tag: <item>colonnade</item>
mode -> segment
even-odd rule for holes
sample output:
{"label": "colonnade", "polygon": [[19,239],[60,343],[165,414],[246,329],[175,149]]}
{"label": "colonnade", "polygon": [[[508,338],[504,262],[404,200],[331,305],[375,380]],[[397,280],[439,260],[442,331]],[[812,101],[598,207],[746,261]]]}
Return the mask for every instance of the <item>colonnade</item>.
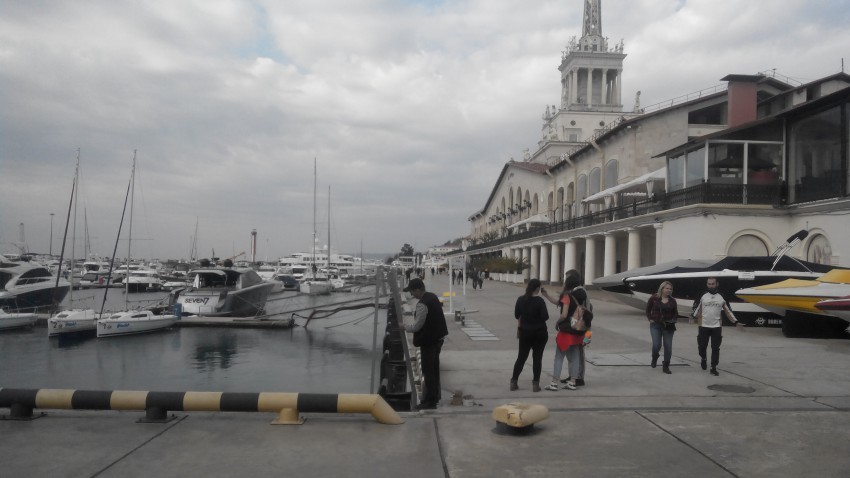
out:
{"label": "colonnade", "polygon": [[[596,278],[641,267],[641,236],[639,228],[628,228],[624,230],[564,238],[537,240],[522,244],[510,245],[502,254],[517,259],[529,258],[530,267],[523,272],[526,280],[532,278],[539,278],[543,283],[560,284],[566,271],[573,269],[579,270],[589,285]],[[626,240],[626,259],[621,262],[618,271],[618,244]],[[602,259],[600,268],[599,258]]]}
{"label": "colonnade", "polygon": [[[589,67],[583,67],[581,68],[573,68],[565,74],[563,82],[564,88],[568,95],[567,101],[571,104],[575,104],[582,103],[589,107],[595,105],[592,101],[594,89],[593,75],[595,70],[599,70],[600,74],[597,82],[597,87],[601,89],[599,96],[600,100],[599,105],[618,105],[622,103],[621,92],[621,83],[622,69],[597,68]],[[579,75],[586,75],[584,83],[584,95],[580,96],[579,85]],[[609,78],[609,69],[612,75]],[[581,103],[578,98],[582,99]]]}

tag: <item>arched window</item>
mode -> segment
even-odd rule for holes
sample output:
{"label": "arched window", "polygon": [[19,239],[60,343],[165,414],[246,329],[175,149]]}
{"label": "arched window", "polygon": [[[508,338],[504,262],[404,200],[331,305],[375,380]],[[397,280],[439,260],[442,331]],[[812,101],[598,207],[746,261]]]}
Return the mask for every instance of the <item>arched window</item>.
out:
{"label": "arched window", "polygon": [[807,261],[823,264],[831,264],[832,252],[831,246],[829,241],[823,234],[816,234],[810,241],[807,248]]}
{"label": "arched window", "polygon": [[567,188],[567,193],[565,199],[564,199],[566,215],[565,219],[571,219],[575,214],[574,206],[576,195],[575,184],[571,182]]}
{"label": "arched window", "polygon": [[539,199],[540,199],[537,193],[536,192],[531,200],[531,206],[529,209],[529,217],[533,215],[535,215],[539,213]]}
{"label": "arched window", "polygon": [[617,185],[618,181],[618,161],[615,159],[613,159],[608,162],[606,166],[605,175],[604,188],[607,189]]}
{"label": "arched window", "polygon": [[565,211],[565,205],[564,188],[558,188],[557,195],[553,207],[557,208],[556,221],[563,221],[565,218],[564,209]]}
{"label": "arched window", "polygon": [[588,179],[586,175],[583,174],[579,176],[575,199],[574,210],[575,208],[575,215],[578,216],[583,214],[581,208],[581,201],[588,196]]}
{"label": "arched window", "polygon": [[599,167],[593,168],[590,172],[588,182],[588,194],[591,195],[597,193],[601,190],[601,184],[600,179],[601,172]]}
{"label": "arched window", "polygon": [[769,254],[767,246],[761,238],[751,234],[745,234],[736,238],[731,244],[727,253],[730,256],[765,256]]}

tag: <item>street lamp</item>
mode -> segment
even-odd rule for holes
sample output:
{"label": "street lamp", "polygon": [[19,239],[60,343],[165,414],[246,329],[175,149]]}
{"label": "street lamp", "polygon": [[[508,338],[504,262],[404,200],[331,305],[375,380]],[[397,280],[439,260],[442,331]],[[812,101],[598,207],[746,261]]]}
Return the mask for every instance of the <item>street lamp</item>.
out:
{"label": "street lamp", "polygon": [[53,223],[54,213],[51,212],[50,215],[51,220],[50,225],[50,239],[49,254],[52,258],[52,250],[53,230]]}

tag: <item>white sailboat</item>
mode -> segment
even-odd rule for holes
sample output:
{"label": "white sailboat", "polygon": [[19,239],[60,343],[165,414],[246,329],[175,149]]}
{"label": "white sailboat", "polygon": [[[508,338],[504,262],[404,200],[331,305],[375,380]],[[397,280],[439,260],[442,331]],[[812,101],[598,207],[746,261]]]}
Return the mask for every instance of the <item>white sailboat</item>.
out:
{"label": "white sailboat", "polygon": [[[62,335],[92,333],[96,330],[96,321],[102,316],[91,309],[70,309],[58,312],[47,320],[48,337]],[[70,262],[73,266],[75,262],[77,202],[79,189],[79,172],[80,154],[78,148],[77,155],[77,162],[68,214],[69,219],[73,205],[74,218],[72,230],[72,238]],[[65,249],[65,239],[63,239],[62,251],[60,255],[60,267],[59,276],[61,273],[62,255]],[[73,305],[73,287],[68,294],[69,303]],[[67,238],[67,219],[65,237]]]}
{"label": "white sailboat", "polygon": [[328,294],[333,290],[333,286],[329,281],[327,276],[319,274],[318,268],[316,264],[315,254],[317,238],[316,225],[316,196],[317,180],[316,161],[314,157],[314,187],[313,210],[313,226],[312,265],[311,270],[306,272],[300,286],[300,291],[305,294],[312,295],[317,295]]}
{"label": "white sailboat", "polygon": [[[164,329],[172,326],[179,320],[179,316],[168,314],[156,315],[149,310],[128,310],[114,313],[106,317],[97,320],[97,337],[110,337],[143,333]],[[134,187],[136,163],[135,151],[130,182],[127,195],[130,199],[130,215],[128,231],[128,264],[131,257],[133,206]],[[125,308],[127,305],[127,296],[125,292]],[[120,238],[120,225],[118,235]],[[116,238],[116,251],[118,242]]]}

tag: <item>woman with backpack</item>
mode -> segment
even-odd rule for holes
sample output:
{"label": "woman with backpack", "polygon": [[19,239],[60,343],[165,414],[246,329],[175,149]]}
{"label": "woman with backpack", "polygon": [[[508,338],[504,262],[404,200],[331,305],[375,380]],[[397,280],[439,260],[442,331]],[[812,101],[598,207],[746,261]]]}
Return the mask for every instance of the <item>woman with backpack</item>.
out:
{"label": "woman with backpack", "polygon": [[558,382],[560,378],[564,357],[568,359],[570,376],[561,382],[565,389],[572,390],[584,385],[584,347],[589,341],[584,338],[589,331],[593,316],[587,294],[583,287],[583,281],[581,276],[575,269],[571,269],[565,275],[564,288],[557,300],[551,298],[545,290],[541,292],[549,301],[559,306],[560,314],[556,326],[557,332],[553,376],[553,380],[545,389],[556,392],[559,388]]}

